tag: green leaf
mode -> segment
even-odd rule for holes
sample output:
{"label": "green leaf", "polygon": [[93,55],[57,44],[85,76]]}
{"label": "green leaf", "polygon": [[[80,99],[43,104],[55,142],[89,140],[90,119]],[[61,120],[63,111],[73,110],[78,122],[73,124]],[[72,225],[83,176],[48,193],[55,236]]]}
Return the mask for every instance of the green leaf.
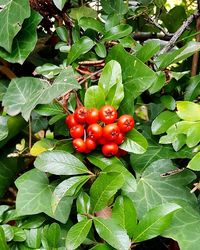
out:
{"label": "green leaf", "polygon": [[48,229],[45,235],[48,242],[49,247],[52,248],[58,248],[60,244],[59,243],[61,235],[61,229],[59,225],[60,224],[54,223],[52,223],[48,228]]}
{"label": "green leaf", "polygon": [[111,30],[109,29],[115,26],[119,25],[122,18],[122,17],[115,12],[114,12],[110,14],[109,14],[105,23],[105,27],[106,31],[107,31]]}
{"label": "green leaf", "polygon": [[[9,0],[11,1],[6,1],[6,3],[2,1],[0,3],[2,6],[2,8],[0,12],[0,23],[2,24],[0,30],[0,38],[1,36],[0,42],[0,46],[2,47],[9,52],[11,52],[12,43],[14,38],[21,28],[22,26],[23,21],[30,16],[30,10],[29,1],[27,0]],[[15,13],[15,15],[12,14]]]}
{"label": "green leaf", "polygon": [[0,224],[2,222],[4,218],[2,217],[4,217],[4,213],[9,209],[9,206],[5,205],[0,205]]}
{"label": "green leaf", "polygon": [[109,244],[116,249],[121,250],[126,250],[130,249],[131,242],[130,241],[128,236],[126,232],[115,220],[111,219],[104,219],[96,217],[94,217],[94,223],[96,230],[100,237],[106,241]]}
{"label": "green leaf", "polygon": [[120,226],[125,229],[130,237],[132,237],[134,233],[136,225],[137,225],[137,216],[135,208],[132,201],[127,197],[125,196],[118,196],[116,200],[115,201],[112,211],[112,218],[116,221],[117,221]]}
{"label": "green leaf", "polygon": [[42,75],[48,78],[49,79],[53,78],[54,76],[59,74],[62,70],[62,68],[56,65],[50,63],[46,63],[41,66],[36,67],[35,71],[34,71],[36,75],[38,75],[36,74]]}
{"label": "green leaf", "polygon": [[72,177],[68,179],[61,182],[55,189],[53,193],[51,204],[53,212],[56,211],[58,205],[64,196],[74,196],[80,189],[89,179],[91,177],[85,176],[75,176],[77,177]]}
{"label": "green leaf", "polygon": [[45,215],[40,214],[38,215],[32,215],[32,216],[25,219],[22,223],[21,228],[24,229],[37,228],[41,226],[45,221],[46,219]]}
{"label": "green leaf", "polygon": [[67,234],[66,241],[66,249],[69,250],[73,250],[77,248],[86,238],[89,232],[92,225],[92,221],[91,219],[89,220],[84,220],[79,222],[70,228],[70,229]]}
{"label": "green leaf", "polygon": [[7,90],[7,85],[6,82],[8,82],[1,79],[0,80],[0,101],[2,101],[3,97]]}
{"label": "green leaf", "polygon": [[61,106],[59,104],[55,103],[52,103],[48,104],[42,104],[37,106],[34,110],[35,111],[40,115],[43,116],[51,116],[59,114],[63,114],[63,110]]}
{"label": "green leaf", "polygon": [[109,204],[109,201],[122,186],[124,183],[123,173],[115,173],[110,172],[108,173],[102,173],[100,174],[92,185],[90,190],[91,204],[91,205],[93,212],[102,210],[104,208]]}
{"label": "green leaf", "polygon": [[6,242],[5,235],[3,230],[1,226],[0,228],[0,244],[2,249],[5,250],[9,250],[8,246]]}
{"label": "green leaf", "polygon": [[51,200],[54,187],[53,185],[50,185],[46,174],[36,169],[34,169],[27,172],[18,178],[15,183],[18,189],[18,192],[16,202],[16,209],[18,215],[31,215],[41,213],[45,213],[55,219],[64,223],[67,221],[73,200],[73,198],[69,197],[63,199],[60,203],[57,209],[53,214],[51,207]]}
{"label": "green leaf", "polygon": [[165,84],[166,79],[165,75],[162,71],[158,71],[157,73],[156,71],[157,77],[157,78],[150,88],[149,89],[149,93],[152,94],[156,93],[157,92],[162,89],[162,88]]}
{"label": "green leaf", "polygon": [[85,17],[97,18],[97,11],[92,8],[84,6],[82,6],[78,8],[72,8],[70,14],[69,14],[71,18],[72,18],[79,21],[80,18]]}
{"label": "green leaf", "polygon": [[26,240],[26,235],[24,231],[24,230],[19,227],[13,227],[15,226],[12,227],[14,234],[13,241],[20,242],[22,242]]}
{"label": "green leaf", "polygon": [[82,17],[79,21],[79,26],[81,26],[84,30],[91,29],[96,31],[102,34],[106,33],[105,32],[105,29],[103,23],[96,19],[91,17]]}
{"label": "green leaf", "polygon": [[18,63],[23,64],[26,59],[33,50],[35,47],[37,40],[37,27],[40,22],[42,18],[37,12],[33,11],[32,10],[30,18],[26,19],[23,24],[21,30],[14,39],[13,42],[12,47],[12,51],[9,53],[3,49],[0,49],[0,56],[6,60],[12,63]]}
{"label": "green leaf", "polygon": [[176,106],[176,102],[175,100],[172,96],[168,95],[163,95],[163,97],[162,95],[160,99],[161,101],[161,102],[167,109],[174,110]]}
{"label": "green leaf", "polygon": [[59,37],[62,41],[67,42],[68,40],[68,32],[65,26],[60,26],[56,28],[56,32]]}
{"label": "green leaf", "polygon": [[106,32],[103,38],[103,41],[115,40],[119,39],[128,35],[132,32],[132,27],[130,25],[126,24],[121,24],[116,26],[115,26],[111,28],[110,29],[110,30]]}
{"label": "green leaf", "polygon": [[78,40],[78,41],[73,44],[68,55],[68,64],[70,64],[74,61],[80,56],[88,52],[95,44],[89,37],[84,36],[82,37]]}
{"label": "green leaf", "polygon": [[147,151],[143,154],[141,155],[131,154],[131,165],[136,172],[136,173],[141,174],[144,170],[147,167],[153,162],[162,159],[169,159],[184,158],[182,159],[188,158],[192,158],[193,154],[191,150],[186,147],[181,150],[177,152],[174,151],[172,147],[167,145],[163,146],[155,142],[150,142],[149,140],[148,144],[149,143]]}
{"label": "green leaf", "polygon": [[34,164],[36,168],[44,172],[48,172],[52,174],[59,175],[77,175],[87,173],[89,173],[89,171],[83,163],[77,158],[71,154],[67,152],[60,150],[57,150],[50,152],[45,152],[39,155],[35,161]]}
{"label": "green leaf", "polygon": [[4,116],[0,116],[0,141],[4,139],[8,136],[8,127],[7,125],[8,117]]}
{"label": "green leaf", "polygon": [[200,93],[200,75],[196,75],[198,76],[191,77],[188,83],[188,85],[185,91],[184,100],[187,101],[193,101]]}
{"label": "green leaf", "polygon": [[94,246],[95,247],[90,248],[90,250],[113,250],[113,248],[109,245],[105,243],[99,243]]}
{"label": "green leaf", "polygon": [[176,113],[169,111],[165,111],[161,113],[160,113],[152,123],[151,129],[153,134],[157,135],[166,132],[169,127],[170,127],[175,123],[179,121],[179,117],[176,114]]}
{"label": "green leaf", "polygon": [[147,41],[136,53],[136,56],[143,62],[145,62],[152,58],[160,49],[160,43],[158,41],[154,40],[149,40],[151,41]]}
{"label": "green leaf", "polygon": [[35,229],[25,230],[26,236],[26,246],[31,247],[29,248],[33,249],[31,248],[36,249],[40,248],[41,244],[41,230],[42,232],[41,228],[37,228]]}
{"label": "green leaf", "polygon": [[200,44],[197,42],[191,41],[183,47],[177,50],[170,52],[164,53],[157,57],[156,62],[157,67],[160,69],[164,68],[174,63],[184,60],[194,54],[195,52],[200,50]]}
{"label": "green leaf", "polygon": [[106,98],[106,102],[105,103],[114,107],[117,109],[119,108],[120,104],[124,97],[124,89],[123,84],[116,84],[114,85],[113,85],[110,89]]}
{"label": "green leaf", "polygon": [[56,141],[54,140],[49,139],[45,138],[44,138],[40,140],[33,144],[33,145],[30,151],[30,154],[34,156],[37,156],[42,153],[48,150],[52,150],[55,146]]}
{"label": "green leaf", "polygon": [[67,1],[68,0],[53,0],[54,3],[56,7],[60,10],[62,10],[64,6]]}
{"label": "green leaf", "polygon": [[7,242],[12,241],[14,237],[14,231],[12,227],[12,226],[5,224],[0,226],[4,231],[5,237]]}
{"label": "green leaf", "polygon": [[134,99],[137,97],[146,90],[155,82],[157,78],[157,74],[154,72],[142,62],[134,56],[125,51],[123,47],[120,45],[116,45],[111,49],[107,58],[108,62],[110,60],[115,60],[119,62],[121,66],[122,72],[122,77],[124,88],[124,98],[120,106],[120,111],[122,114],[124,113],[131,114],[132,116],[134,109]]}
{"label": "green leaf", "polygon": [[191,169],[195,171],[200,171],[200,167],[199,163],[200,157],[200,152],[198,152],[192,159],[189,163],[188,162],[187,168]]}
{"label": "green leaf", "polygon": [[78,196],[76,200],[76,204],[77,212],[78,213],[77,216],[79,221],[83,220],[84,218],[85,220],[85,216],[82,214],[89,214],[90,212],[90,199],[89,195],[85,192],[81,192]]}
{"label": "green leaf", "polygon": [[134,242],[139,242],[147,240],[155,237],[160,235],[170,224],[172,220],[175,211],[176,211],[181,208],[179,205],[171,203],[165,203],[163,204],[155,207],[149,210],[142,218],[139,222],[139,223],[133,232],[133,238]]}
{"label": "green leaf", "polygon": [[126,5],[123,0],[115,0],[114,2],[111,0],[102,0],[100,1],[103,9],[107,14],[112,14],[112,13],[116,14],[121,15],[125,14],[128,10],[127,6]]}
{"label": "green leaf", "polygon": [[98,44],[97,42],[94,48],[95,51],[98,56],[102,58],[105,58],[107,54],[107,51],[105,46],[104,43],[99,42]]}
{"label": "green leaf", "polygon": [[94,108],[94,107],[99,109],[103,106],[105,105],[105,98],[104,91],[98,86],[92,86],[88,88],[85,94],[84,103],[85,107],[90,108]]}
{"label": "green leaf", "polygon": [[144,136],[141,134],[135,129],[134,129],[126,134],[126,138],[124,142],[120,145],[120,148],[128,152],[138,154],[142,154],[147,150],[148,144],[148,143]]}
{"label": "green leaf", "polygon": [[192,102],[186,101],[177,101],[177,115],[182,119],[188,121],[199,121],[200,119],[200,105]]}

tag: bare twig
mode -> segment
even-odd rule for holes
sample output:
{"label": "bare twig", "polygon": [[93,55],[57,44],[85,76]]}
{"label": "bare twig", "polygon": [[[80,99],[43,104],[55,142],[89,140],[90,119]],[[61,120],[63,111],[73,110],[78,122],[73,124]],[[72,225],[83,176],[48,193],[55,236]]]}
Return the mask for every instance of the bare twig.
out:
{"label": "bare twig", "polygon": [[198,12],[196,13],[195,13],[189,16],[186,20],[187,21],[184,21],[181,27],[175,32],[173,36],[170,40],[168,44],[160,51],[158,55],[168,52],[175,44],[176,42],[182,34],[186,29],[192,22],[194,19],[199,17],[200,15],[200,13]]}
{"label": "bare twig", "polygon": [[172,35],[171,34],[167,35],[166,35],[162,33],[158,33],[142,32],[136,32],[138,33],[133,33],[133,39],[136,40],[140,41],[144,41],[148,39],[153,39],[153,38],[162,40],[169,41],[172,37]]}
{"label": "bare twig", "polygon": [[8,67],[4,65],[0,65],[0,72],[5,75],[8,76],[6,77],[10,79],[10,80],[16,77],[15,73]]}
{"label": "bare twig", "polygon": [[166,31],[157,21],[156,23],[156,20],[150,17],[145,18],[152,24],[165,34],[166,36],[170,36],[173,35],[167,32]]}
{"label": "bare twig", "polygon": [[[192,63],[191,76],[195,76],[197,72],[197,68],[199,59],[199,53],[198,51],[194,53]],[[198,33],[200,30],[200,17],[198,17],[196,21],[196,29]],[[197,42],[200,42],[200,34],[197,34],[196,39]]]}

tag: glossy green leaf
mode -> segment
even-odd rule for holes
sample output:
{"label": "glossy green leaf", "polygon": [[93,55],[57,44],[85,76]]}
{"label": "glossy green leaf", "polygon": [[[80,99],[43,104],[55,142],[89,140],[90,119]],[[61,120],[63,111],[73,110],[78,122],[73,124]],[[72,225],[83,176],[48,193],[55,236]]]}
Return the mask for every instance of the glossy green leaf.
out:
{"label": "glossy green leaf", "polygon": [[135,230],[136,230],[137,220],[137,216],[135,208],[132,201],[127,197],[125,196],[118,196],[113,206],[112,213],[112,218],[119,223],[120,226],[125,229],[130,237],[132,237]]}
{"label": "glossy green leaf", "polygon": [[59,243],[61,235],[61,229],[59,224],[57,223],[52,223],[48,228],[48,229],[45,235],[48,242],[49,247],[52,248],[58,248],[60,244]]}
{"label": "glossy green leaf", "polygon": [[126,13],[127,11],[128,10],[126,5],[123,0],[117,0],[113,2],[112,0],[102,0],[100,1],[104,11],[108,14],[110,14],[114,13],[120,15],[122,15]]}
{"label": "glossy green leaf", "polygon": [[36,156],[48,150],[53,150],[53,149],[55,146],[56,141],[54,140],[49,139],[45,138],[42,139],[33,144],[32,149],[31,147],[30,153],[31,155]]}
{"label": "glossy green leaf", "polygon": [[115,40],[119,39],[128,35],[132,32],[132,27],[130,25],[126,24],[122,24],[115,26],[110,29],[110,30],[106,32],[103,38],[104,41]]}
{"label": "glossy green leaf", "polygon": [[90,198],[88,194],[84,192],[81,192],[78,196],[76,201],[77,211],[79,214],[88,213],[89,213],[90,207]]}
{"label": "glossy green leaf", "polygon": [[42,75],[48,78],[49,79],[50,79],[59,74],[62,70],[62,68],[54,64],[48,63],[46,63],[41,66],[36,67],[35,72],[36,76],[37,74]]}
{"label": "glossy green leaf", "polygon": [[99,243],[94,246],[95,247],[90,248],[90,250],[113,250],[113,248],[109,245],[106,243]]}
{"label": "glossy green leaf", "polygon": [[59,175],[76,175],[80,174],[89,173],[89,171],[83,163],[77,158],[73,155],[67,152],[60,150],[56,150],[54,151],[50,152],[45,152],[39,155],[34,163],[35,167],[44,172],[48,172],[52,174]]}
{"label": "glossy green leaf", "polygon": [[181,208],[179,205],[171,203],[165,203],[163,204],[155,207],[149,210],[142,218],[133,232],[133,241],[135,242],[139,242],[147,240],[155,237],[160,235],[170,224],[172,220],[174,214],[177,210]]}
{"label": "glossy green leaf", "polygon": [[149,93],[152,94],[156,93],[157,92],[162,89],[162,88],[165,84],[166,79],[165,75],[162,71],[158,71],[157,73],[156,71],[157,77],[150,88],[149,89]]}
{"label": "glossy green leaf", "polygon": [[0,116],[0,141],[4,139],[8,136],[8,127],[7,125],[8,117],[4,116]]}
{"label": "glossy green leaf", "polygon": [[80,18],[84,17],[88,17],[97,18],[97,11],[92,8],[86,6],[82,6],[77,8],[72,8],[70,14],[69,14],[71,18],[72,18],[79,21]]}
{"label": "glossy green leaf", "polygon": [[120,105],[120,109],[119,109],[122,114],[125,113],[133,115],[134,107],[134,99],[137,97],[146,90],[156,81],[157,77],[156,73],[154,72],[143,63],[139,59],[125,51],[123,47],[120,45],[115,45],[110,51],[108,57],[108,61],[111,60],[115,60],[119,62],[121,66],[122,72],[122,76],[124,88],[124,98],[121,104]]}
{"label": "glossy green leaf", "polygon": [[105,46],[104,43],[99,42],[98,44],[97,42],[94,48],[95,51],[98,56],[102,58],[105,58],[107,54],[107,51]]}
{"label": "glossy green leaf", "polygon": [[[2,7],[0,13],[0,22],[2,25],[0,29],[0,38],[1,36],[0,42],[0,46],[2,47],[9,52],[11,52],[12,43],[14,38],[16,35],[20,30],[24,21],[24,19],[28,18],[30,15],[30,10],[29,1],[27,0],[12,0],[4,2],[2,0],[0,3]],[[15,13],[15,15],[12,14]]]}
{"label": "glossy green leaf", "polygon": [[66,239],[66,249],[69,250],[73,250],[75,249],[84,241],[88,234],[92,225],[92,220],[84,220],[80,222],[79,222],[71,227],[69,231],[68,232]]}
{"label": "glossy green leaf", "polygon": [[151,59],[151,57],[155,56],[155,55],[160,49],[160,43],[158,41],[154,40],[150,40],[145,43],[144,44],[136,53],[136,56],[143,62],[149,61],[147,60]]}
{"label": "glossy green leaf", "polygon": [[148,144],[148,143],[144,136],[135,129],[134,129],[126,134],[126,138],[124,142],[120,145],[120,148],[128,152],[138,154],[142,154],[147,150]]}
{"label": "glossy green leaf", "polygon": [[156,60],[156,64],[159,69],[164,68],[168,66],[173,63],[180,62],[178,61],[184,60],[194,54],[195,52],[200,50],[200,44],[197,42],[191,41],[188,43],[183,47],[177,50],[171,51],[173,52],[168,52],[160,55]]}
{"label": "glossy green leaf", "polygon": [[18,193],[16,201],[16,207],[18,215],[31,215],[41,213],[45,213],[50,216],[63,223],[67,221],[73,200],[71,197],[67,199],[64,198],[60,203],[56,211],[53,214],[51,207],[51,200],[54,187],[53,185],[49,184],[48,178],[47,178],[46,174],[36,169],[34,169],[27,172],[18,178],[15,183],[18,189]]}
{"label": "glossy green leaf", "polygon": [[7,245],[4,232],[1,226],[0,227],[0,244],[2,249],[5,250],[9,250],[8,245]]}
{"label": "glossy green leaf", "polygon": [[68,32],[65,26],[60,26],[56,28],[56,32],[60,39],[65,42],[64,45],[68,40]]}
{"label": "glossy green leaf", "polygon": [[152,123],[151,129],[153,134],[158,135],[156,134],[161,134],[167,131],[167,129],[177,122],[179,121],[179,117],[176,114],[176,113],[169,111],[165,111],[161,113],[160,113]]}
{"label": "glossy green leaf", "polygon": [[163,97],[162,95],[160,99],[161,101],[161,102],[167,109],[174,110],[176,106],[176,102],[175,100],[172,96],[168,95],[163,95]]}
{"label": "glossy green leaf", "polygon": [[88,52],[95,44],[89,37],[84,36],[80,38],[77,42],[73,44],[68,55],[68,64],[70,64],[74,61],[80,56]]}
{"label": "glossy green leaf", "polygon": [[26,240],[26,235],[24,231],[24,230],[19,227],[14,227],[16,226],[12,227],[14,234],[13,241],[18,242],[22,242]]}
{"label": "glossy green leaf", "polygon": [[200,163],[199,165],[200,157],[200,152],[198,152],[192,159],[188,164],[187,166],[188,168],[193,170],[196,171],[200,171]]}
{"label": "glossy green leaf", "polygon": [[42,116],[51,116],[59,114],[63,114],[63,110],[61,106],[59,104],[55,103],[51,103],[49,104],[42,104],[37,106],[34,110],[35,111]]}
{"label": "glossy green leaf", "polygon": [[124,184],[124,180],[123,175],[122,173],[108,172],[110,173],[101,173],[94,182],[91,187],[90,192],[91,201],[91,205],[93,212],[102,210],[104,208],[108,205],[110,200],[115,194],[122,186]]}
{"label": "glossy green leaf", "polygon": [[51,204],[53,212],[56,211],[58,205],[64,196],[74,196],[80,189],[89,179],[91,177],[85,176],[78,176],[76,177],[72,177],[68,179],[61,182],[55,189],[53,193],[52,198]]}
{"label": "glossy green leaf", "polygon": [[200,119],[200,105],[192,102],[186,101],[177,101],[177,115],[182,119],[188,121],[199,121]]}
{"label": "glossy green leaf", "polygon": [[41,244],[41,230],[42,232],[41,228],[37,228],[35,229],[25,230],[26,236],[26,246],[30,247],[32,250],[32,248],[35,249],[40,248]]}
{"label": "glossy green leaf", "polygon": [[53,0],[54,3],[56,7],[60,10],[62,10],[64,6],[67,1],[68,0]]}
{"label": "glossy green leaf", "polygon": [[102,34],[106,33],[105,32],[105,29],[103,23],[96,19],[91,17],[82,17],[79,21],[79,26],[81,26],[84,30],[91,29],[96,31]]}
{"label": "glossy green leaf", "polygon": [[131,243],[127,234],[125,230],[113,219],[106,219],[95,217],[93,218],[94,222],[95,228],[100,237],[106,241],[109,244],[116,249],[121,250],[126,250],[130,249],[130,247]]}
{"label": "glossy green leaf", "polygon": [[27,218],[24,220],[23,221],[21,227],[23,229],[37,228],[41,226],[45,221],[46,219],[45,215],[40,214],[38,215],[32,215],[32,216]]}
{"label": "glossy green leaf", "polygon": [[112,12],[114,13],[109,14],[105,23],[105,30],[108,31],[113,27],[119,25],[122,18],[123,17],[119,16],[116,12]]}
{"label": "glossy green leaf", "polygon": [[85,94],[84,102],[84,106],[88,108],[95,108],[93,107],[100,109],[101,107],[105,105],[105,96],[104,92],[100,87],[95,85],[88,88]]}
{"label": "glossy green leaf", "polygon": [[12,240],[14,237],[14,231],[12,227],[13,226],[7,225],[9,224],[5,224],[0,226],[4,231],[4,234],[7,242],[12,241]]}
{"label": "glossy green leaf", "polygon": [[9,206],[5,205],[0,205],[0,222],[4,221],[3,220],[4,214],[9,208]]}
{"label": "glossy green leaf", "polygon": [[200,75],[196,75],[198,76],[191,77],[188,83],[188,85],[185,92],[184,99],[184,100],[189,101],[193,101],[200,93]]}
{"label": "glossy green leaf", "polygon": [[[9,53],[3,49],[0,49],[0,56],[6,60],[12,63],[18,63],[23,64],[26,59],[33,50],[35,47],[37,40],[37,27],[40,22],[43,18],[37,12],[33,11],[32,10],[30,18],[26,19],[23,24],[21,30],[14,39],[13,42],[12,47],[12,51]],[[21,7],[21,2],[20,5]]]}

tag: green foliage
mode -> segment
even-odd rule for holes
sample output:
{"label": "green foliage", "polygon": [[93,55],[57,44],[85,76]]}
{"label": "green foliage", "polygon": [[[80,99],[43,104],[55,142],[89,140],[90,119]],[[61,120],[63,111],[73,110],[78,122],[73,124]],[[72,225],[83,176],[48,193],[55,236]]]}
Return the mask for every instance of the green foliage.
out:
{"label": "green foliage", "polygon": [[[122,1],[124,0],[78,1],[54,0],[50,1],[0,0],[0,94],[0,204],[0,248],[4,250],[51,249],[83,249],[106,250],[112,249],[125,250],[132,248],[143,249],[159,249],[172,248],[173,240],[177,241],[181,250],[197,250],[200,244],[199,207],[199,197],[194,192],[200,188],[198,181],[200,166],[200,113],[199,96],[200,92],[199,69],[192,64],[192,56],[200,50],[199,42],[194,41],[199,31],[195,28],[195,19],[190,25],[184,22],[190,14],[196,13],[195,6],[184,0],[179,6],[170,7],[169,0],[152,0]],[[135,128],[128,132],[123,143],[119,145],[119,153],[114,157],[105,157],[102,153],[99,143],[93,152],[85,153],[77,153],[73,147],[69,129],[64,122],[66,117],[83,104],[87,108],[100,108],[105,105],[111,105],[116,108],[118,115],[127,114],[134,116]],[[183,23],[183,33],[173,36]],[[84,124],[84,134],[82,138],[86,139],[87,124]],[[163,53],[162,49],[169,45],[170,49]],[[196,74],[190,75],[191,67]],[[103,128],[104,122],[97,121]]]}

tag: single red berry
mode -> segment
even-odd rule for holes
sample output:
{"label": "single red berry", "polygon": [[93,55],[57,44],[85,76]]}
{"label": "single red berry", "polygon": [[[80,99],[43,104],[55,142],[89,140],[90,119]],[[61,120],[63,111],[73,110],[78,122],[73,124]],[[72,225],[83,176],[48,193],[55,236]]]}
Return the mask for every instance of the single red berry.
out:
{"label": "single red berry", "polygon": [[97,123],[97,122],[99,119],[99,112],[97,108],[92,108],[88,110],[87,114],[86,119],[85,119],[88,124],[92,124]]}
{"label": "single red berry", "polygon": [[118,128],[117,124],[115,124],[111,123],[113,124],[109,124],[104,127],[103,128],[103,136],[106,140],[111,141],[115,141],[117,138],[120,132],[119,127]]}
{"label": "single red berry", "polygon": [[121,115],[123,116],[119,117],[117,124],[121,132],[125,133],[133,129],[134,125],[134,120],[132,116],[125,114],[126,115]]}
{"label": "single red berry", "polygon": [[99,116],[100,120],[106,124],[110,124],[114,122],[117,118],[117,112],[115,108],[109,105],[106,105],[102,107],[99,112]]}
{"label": "single red berry", "polygon": [[90,150],[90,151],[95,149],[96,148],[96,144],[95,141],[91,140],[93,139],[87,138],[85,142],[86,148],[86,149]]}
{"label": "single red berry", "polygon": [[108,143],[102,146],[102,151],[104,155],[108,157],[115,156],[117,154],[118,150],[118,145],[116,143],[112,142]]}
{"label": "single red berry", "polygon": [[100,138],[102,135],[102,130],[103,130],[101,126],[98,124],[97,123],[89,125],[88,129],[87,127],[87,132],[88,138],[93,139],[91,140],[96,140]]}
{"label": "single red berry", "polygon": [[79,138],[83,136],[84,132],[84,127],[81,125],[80,124],[73,126],[70,130],[70,135],[74,138]]}
{"label": "single red berry", "polygon": [[86,115],[87,117],[87,110],[86,108],[82,106],[82,107],[76,109],[74,113],[74,117],[77,122],[82,124],[85,123]]}
{"label": "single red berry", "polygon": [[115,140],[115,143],[119,145],[123,143],[125,139],[125,134],[124,134],[120,132]]}
{"label": "single red berry", "polygon": [[74,148],[77,149],[75,150],[81,153],[84,153],[86,149],[85,142],[84,143],[83,139],[79,138],[75,138],[77,139],[74,139],[72,143]]}
{"label": "single red berry", "polygon": [[69,115],[65,118],[65,122],[69,129],[71,129],[73,126],[78,125],[78,122],[75,120],[74,115],[75,114],[71,114]]}

